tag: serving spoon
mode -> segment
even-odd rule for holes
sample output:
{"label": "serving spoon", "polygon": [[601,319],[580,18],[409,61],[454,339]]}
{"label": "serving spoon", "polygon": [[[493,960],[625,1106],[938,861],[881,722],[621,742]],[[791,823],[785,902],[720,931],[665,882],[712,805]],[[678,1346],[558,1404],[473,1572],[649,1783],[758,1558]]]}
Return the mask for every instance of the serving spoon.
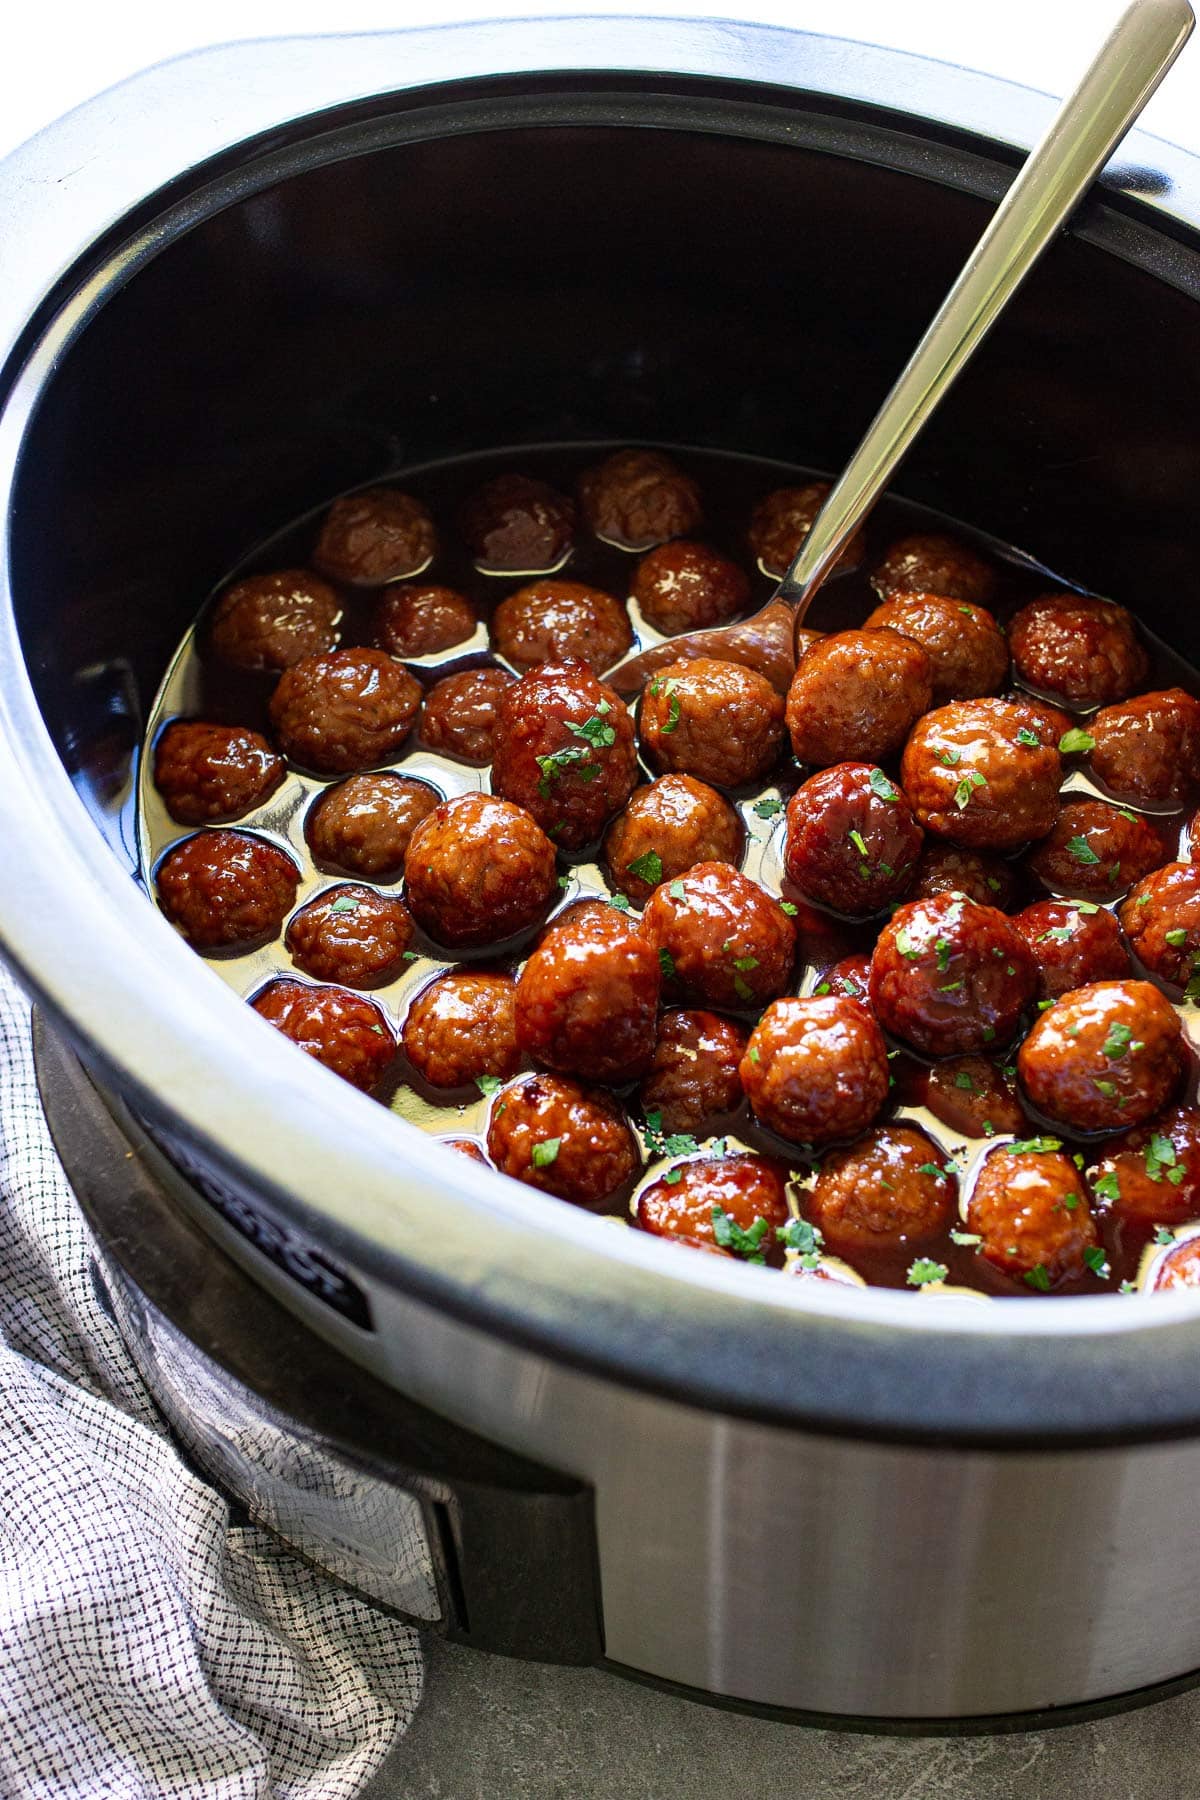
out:
{"label": "serving spoon", "polygon": [[754,616],[731,625],[683,635],[631,655],[603,677],[621,693],[637,694],[654,671],[682,657],[709,656],[746,663],[760,669],[781,692],[786,690],[801,646],[803,621],[814,596],[897,467],[1006,304],[1073,210],[1160,84],[1192,32],[1196,20],[1188,0],[1131,0],[1020,170],[946,298],[829,495],[770,599]]}

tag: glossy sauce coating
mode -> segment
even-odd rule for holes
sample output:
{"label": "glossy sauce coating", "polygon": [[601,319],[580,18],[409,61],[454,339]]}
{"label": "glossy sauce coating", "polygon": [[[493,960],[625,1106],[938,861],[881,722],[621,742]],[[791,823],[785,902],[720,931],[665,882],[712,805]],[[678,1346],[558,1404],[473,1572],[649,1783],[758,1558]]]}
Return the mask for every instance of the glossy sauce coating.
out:
{"label": "glossy sauce coating", "polygon": [[[779,577],[785,573],[794,559],[831,490],[830,483],[814,482],[798,487],[783,487],[770,492],[756,506],[750,522],[748,537],[751,553],[769,575]],[[860,530],[852,537],[839,558],[839,568],[852,568],[863,560],[865,541],[864,533]]]}
{"label": "glossy sauce coating", "polygon": [[1021,886],[1017,870],[1011,862],[994,855],[931,838],[926,841],[915,872],[910,898],[923,898],[945,893],[961,893],[981,904],[993,906],[1003,911],[1011,911],[1017,902]]}
{"label": "glossy sauce coating", "polygon": [[506,689],[512,686],[515,678],[507,671],[492,667],[481,667],[457,672],[440,680],[427,694],[421,716],[421,738],[429,748],[473,765],[485,765],[492,761],[501,699]]}
{"label": "glossy sauce coating", "polygon": [[1059,810],[1059,787],[1062,776],[1061,756],[1055,746],[1043,743],[1030,727],[1022,708],[996,698],[951,703],[922,716],[905,745],[901,765],[901,783],[918,819],[926,829],[961,846],[1004,851],[1045,835],[1052,828]]}
{"label": "glossy sauce coating", "polygon": [[1004,914],[960,895],[946,894],[901,905],[880,933],[872,958],[870,995],[872,1004],[884,1028],[927,1055],[944,1056],[1002,1046],[1012,1038],[1020,1018],[1033,996],[1036,983],[1034,960],[1022,936]]}
{"label": "glossy sauce coating", "polygon": [[429,562],[438,544],[430,514],[418,500],[395,488],[366,489],[336,500],[329,509],[314,548],[313,561],[322,574],[351,585],[375,586],[416,574]]}
{"label": "glossy sauce coating", "polygon": [[657,953],[636,928],[611,909],[581,916],[580,908],[547,931],[521,971],[516,992],[516,1033],[521,1049],[544,1066],[596,1082],[622,1082],[640,1075],[649,1065],[654,1048],[662,970]]}
{"label": "glossy sauce coating", "polygon": [[495,1167],[513,1178],[580,1205],[594,1205],[609,1199],[629,1182],[641,1163],[637,1142],[619,1104],[605,1089],[586,1087],[556,1074],[524,1075],[500,1091],[492,1107],[487,1134],[487,1148]]}
{"label": "glossy sauce coating", "polygon": [[787,695],[786,724],[797,760],[821,766],[848,761],[884,761],[894,756],[932,700],[933,663],[921,646],[893,631],[864,629],[839,632],[813,643],[802,656]]}
{"label": "glossy sauce coating", "polygon": [[816,1144],[853,1136],[872,1122],[888,1095],[887,1049],[876,1021],[865,1006],[849,998],[831,997],[777,1000],[768,1008],[752,1032],[740,1068],[743,1088],[759,1122],[794,1143]]}
{"label": "glossy sauce coating", "polygon": [[214,950],[242,946],[278,932],[294,901],[300,873],[287,853],[260,837],[236,831],[216,830],[197,833],[170,851],[161,864],[157,876],[157,894],[162,911],[194,948]]}
{"label": "glossy sauce coating", "polygon": [[383,592],[374,613],[373,633],[376,646],[397,658],[417,657],[448,649],[469,639],[475,630],[476,618],[469,601],[455,590],[443,585],[396,584]]}
{"label": "glossy sauce coating", "polygon": [[905,893],[912,884],[924,837],[902,792],[879,767],[863,763],[841,763],[816,773],[796,790],[787,807],[785,864],[789,877],[807,897],[837,912],[864,916],[874,913]]}
{"label": "glossy sauce coating", "polygon": [[285,1035],[292,1043],[350,1084],[368,1093],[376,1087],[394,1056],[395,1042],[388,1019],[381,1007],[361,995],[336,986],[317,986],[285,979],[274,982],[251,1001],[253,1009]]}
{"label": "glossy sauce coating", "polygon": [[233,820],[263,803],[281,784],[286,768],[262,734],[246,729],[183,719],[167,726],[155,748],[155,783],[173,820],[189,826]]}
{"label": "glossy sauce coating", "polygon": [[413,921],[401,900],[380,894],[372,888],[348,884],[324,891],[295,914],[288,926],[284,944],[297,967],[317,980],[358,988],[377,987],[393,980],[400,971],[413,938]]}
{"label": "glossy sauce coating", "polygon": [[919,1102],[952,1131],[968,1138],[984,1139],[1011,1133],[1019,1136],[1031,1123],[1021,1104],[1012,1074],[980,1054],[945,1058],[921,1070],[916,1082]]}
{"label": "glossy sauce coating", "polygon": [[751,581],[744,571],[729,558],[703,544],[684,540],[678,540],[658,546],[641,559],[634,576],[631,592],[645,620],[666,635],[720,625],[745,610],[750,598]]}
{"label": "glossy sauce coating", "polygon": [[485,1077],[505,1081],[515,1074],[522,1060],[515,1030],[516,985],[510,975],[489,972],[453,971],[431,982],[415,997],[403,1027],[403,1048],[415,1071],[433,1088],[458,1089]]}
{"label": "glossy sauce coating", "polygon": [[309,655],[325,653],[336,646],[343,605],[334,587],[306,569],[289,569],[247,577],[223,590],[209,622],[208,644],[212,654],[231,667],[243,670],[283,671]]}
{"label": "glossy sauce coating", "polygon": [[1009,645],[993,616],[984,608],[934,594],[897,592],[882,603],[864,620],[865,628],[889,628],[921,645],[932,663],[933,706],[997,693],[1009,672]]}
{"label": "glossy sauce coating", "polygon": [[1149,663],[1138,639],[1134,621],[1126,609],[1110,601],[1067,592],[1042,595],[1021,608],[1012,621],[1009,639],[1017,675],[1031,688],[1075,710],[1090,710],[1123,700],[1143,683]]}
{"label": "glossy sauce coating", "polygon": [[756,1262],[782,1262],[777,1233],[789,1220],[785,1174],[773,1163],[757,1155],[735,1154],[714,1161],[696,1160],[678,1164],[638,1195],[635,1214],[638,1224],[648,1232]]}
{"label": "glossy sauce coating", "polygon": [[641,929],[660,957],[668,995],[720,1010],[758,1008],[784,990],[791,976],[795,952],[795,929],[780,903],[747,876],[722,863],[703,863],[656,889],[644,909]]}
{"label": "glossy sauce coating", "polygon": [[668,774],[634,791],[626,807],[609,826],[604,842],[604,858],[611,886],[642,906],[657,885],[677,877],[701,862],[726,862],[736,866],[742,849],[743,827],[737,812],[716,790],[686,774]]}
{"label": "glossy sauce coating", "polygon": [[518,806],[494,797],[469,793],[437,806],[412,833],[405,859],[405,889],[409,906],[421,925],[435,941],[452,946],[471,946],[501,941],[536,924],[547,908],[556,887],[554,848],[535,820]]}
{"label": "glossy sauce coating", "polygon": [[622,701],[581,662],[537,666],[501,695],[498,707],[492,773],[493,792],[525,808],[560,849],[579,849],[599,838],[608,819],[626,802],[636,782],[637,766],[633,721]]}
{"label": "glossy sauce coating", "polygon": [[935,1144],[924,1133],[911,1127],[895,1125],[875,1129],[854,1145],[824,1157],[805,1207],[808,1218],[819,1228],[829,1246],[852,1257],[860,1251],[926,1244],[948,1226],[958,1184],[945,1172]]}
{"label": "glossy sauce coating", "polygon": [[1093,774],[1116,798],[1153,803],[1181,803],[1192,801],[1200,789],[1200,701],[1181,689],[1174,688],[1140,696],[1096,713],[1087,728],[1095,743],[1088,760]]}
{"label": "glossy sauce coating", "polygon": [[1165,982],[1186,988],[1200,968],[1200,867],[1195,862],[1166,864],[1137,883],[1119,910],[1119,919],[1133,950],[1145,969]]}
{"label": "glossy sauce coating", "polygon": [[645,689],[639,709],[639,727],[643,749],[656,769],[686,773],[719,788],[734,788],[763,777],[777,761],[783,745],[783,701],[762,675],[736,663],[704,657],[686,662],[673,663],[656,673]]}
{"label": "glossy sauce coating", "polygon": [[574,537],[575,503],[546,482],[515,471],[493,478],[468,497],[459,514],[459,531],[480,568],[525,573],[555,569],[568,553]]}
{"label": "glossy sauce coating", "polygon": [[414,830],[438,805],[441,797],[429,783],[388,772],[355,774],[325,789],[309,811],[306,823],[307,841],[318,864],[364,877],[391,880],[402,874],[406,851]]}
{"label": "glossy sauce coating", "polygon": [[1032,1102],[1046,1117],[1083,1133],[1132,1127],[1151,1116],[1175,1093],[1183,1073],[1182,1031],[1178,1014],[1158,989],[1143,980],[1100,981],[1066,995],[1040,1016],[1021,1046],[1017,1060],[1021,1084]]}
{"label": "glossy sauce coating", "polygon": [[404,667],[379,649],[345,649],[303,659],[282,674],[268,705],[271,723],[282,751],[293,761],[322,773],[337,774],[368,769],[391,758],[404,743],[416,718],[421,699],[420,685]]}
{"label": "glossy sauce coating", "polygon": [[898,593],[932,594],[982,606],[989,605],[996,587],[996,571],[968,546],[947,535],[933,532],[923,532],[906,536],[893,543],[871,574],[871,585],[879,596],[885,600]]}
{"label": "glossy sauce coating", "polygon": [[1095,1197],[1125,1217],[1147,1224],[1174,1224],[1200,1215],[1200,1118],[1193,1108],[1173,1107],[1118,1138],[1108,1140],[1087,1171],[1089,1185]]}
{"label": "glossy sauce coating", "polygon": [[640,1087],[639,1101],[643,1116],[656,1116],[661,1129],[669,1134],[700,1133],[708,1119],[734,1111],[743,1097],[738,1065],[746,1048],[748,1034],[743,1024],[708,1011],[679,1009],[661,1014],[651,1065]]}
{"label": "glossy sauce coating", "polygon": [[1036,962],[1038,1001],[1054,1000],[1077,988],[1099,981],[1122,978],[1131,973],[1131,964],[1116,918],[1109,912],[1085,902],[1081,905],[1064,900],[1043,900],[1014,916],[1013,924],[1025,940]]}
{"label": "glossy sauce coating", "polygon": [[553,577],[536,581],[501,601],[491,622],[494,651],[520,672],[544,663],[560,663],[571,658],[585,664],[596,674],[601,674],[630,648],[634,637],[624,605],[605,592],[574,581]]}
{"label": "glossy sauce coating", "polygon": [[686,536],[700,523],[703,515],[699,487],[670,457],[659,451],[639,449],[617,451],[583,474],[578,485],[581,507],[589,527],[599,537],[627,549],[647,549],[669,539]]}
{"label": "glossy sauce coating", "polygon": [[1101,902],[1123,893],[1152,869],[1159,867],[1168,857],[1168,836],[1156,821],[1098,800],[1071,800],[1063,806],[1051,830],[1026,857],[1027,867],[1041,882],[1061,893]]}
{"label": "glossy sauce coating", "polygon": [[966,1210],[966,1227],[980,1238],[979,1253],[1005,1280],[1046,1292],[1064,1278],[1083,1274],[1085,1253],[1098,1243],[1081,1173],[1069,1158],[1056,1149],[1020,1151],[1001,1146],[988,1154],[977,1177]]}

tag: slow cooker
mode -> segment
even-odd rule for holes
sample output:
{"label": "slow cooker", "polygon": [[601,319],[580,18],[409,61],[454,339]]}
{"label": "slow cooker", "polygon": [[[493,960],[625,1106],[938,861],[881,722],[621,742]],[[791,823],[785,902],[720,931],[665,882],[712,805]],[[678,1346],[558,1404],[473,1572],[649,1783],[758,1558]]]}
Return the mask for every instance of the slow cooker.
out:
{"label": "slow cooker", "polygon": [[[198,1463],[261,1522],[371,1600],[467,1642],[520,1656],[604,1665],[716,1700],[865,1725],[1002,1728],[1161,1695],[1200,1672],[1200,1310],[1186,1294],[992,1303],[790,1281],[615,1229],[458,1158],[296,1054],[201,965],[136,886],[132,778],[147,705],[200,596],[262,532],[346,485],[498,443],[652,441],[740,450],[835,470],[850,451],[1051,108],[1042,97],[946,66],[827,38],[727,23],[624,19],[527,22],[244,45],[164,65],[87,104],[0,165],[3,542],[0,691],[0,939],[39,1007],[38,1060],[51,1129],[96,1235],[96,1279],[167,1418]],[[1136,135],[1022,292],[903,470],[899,492],[993,534],[1129,605],[1187,656],[1200,661],[1200,627],[1188,599],[1200,550],[1200,160]]]}

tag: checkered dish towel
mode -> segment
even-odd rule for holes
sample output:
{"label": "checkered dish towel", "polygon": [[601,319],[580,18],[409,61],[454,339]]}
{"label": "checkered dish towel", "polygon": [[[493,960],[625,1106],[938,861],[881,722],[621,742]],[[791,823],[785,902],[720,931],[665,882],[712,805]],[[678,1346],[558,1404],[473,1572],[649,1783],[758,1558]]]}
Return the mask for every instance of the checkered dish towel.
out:
{"label": "checkered dish towel", "polygon": [[226,1503],[180,1461],[126,1351],[91,1289],[88,1234],[47,1134],[34,1083],[27,1002],[0,967],[0,1796],[8,1800],[261,1800],[344,1800],[366,1782],[410,1720],[421,1694],[422,1666],[416,1632],[372,1611],[294,1558],[259,1528],[232,1525]]}

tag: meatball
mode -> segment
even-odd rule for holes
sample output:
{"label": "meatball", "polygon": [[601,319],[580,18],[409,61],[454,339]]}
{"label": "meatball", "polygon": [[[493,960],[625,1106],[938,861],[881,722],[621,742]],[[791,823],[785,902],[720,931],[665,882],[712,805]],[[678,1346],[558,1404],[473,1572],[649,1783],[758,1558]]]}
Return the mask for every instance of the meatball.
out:
{"label": "meatball", "polygon": [[1128,1129],[1146,1120],[1166,1103],[1180,1082],[1184,1059],[1181,1023],[1176,1011],[1158,989],[1143,980],[1101,981],[1069,993],[1042,1013],[1018,1052],[1018,1072],[1026,1094],[1044,1115],[1076,1130],[1085,1132]]}
{"label": "meatball", "polygon": [[373,613],[372,638],[377,646],[397,658],[412,658],[446,650],[469,639],[475,631],[476,617],[470,602],[460,593],[446,586],[404,584],[391,587],[381,597]]}
{"label": "meatball", "polygon": [[336,646],[343,605],[334,588],[306,569],[292,569],[252,576],[233,584],[220,595],[208,626],[207,641],[212,652],[227,665],[247,671],[282,671],[310,655],[325,653]]}
{"label": "meatball", "polygon": [[[979,1254],[1003,1274],[1040,1292],[1063,1280],[1085,1273],[1085,1252],[1097,1246],[1097,1237],[1082,1178],[1072,1161],[1056,1148],[1032,1149],[1012,1145],[994,1148],[983,1161],[967,1204],[966,1221],[970,1231],[980,1237]],[[1057,1140],[1031,1140],[1054,1146]]]}
{"label": "meatball", "polygon": [[348,884],[327,890],[306,904],[290,921],[284,942],[296,966],[318,980],[359,988],[379,986],[394,979],[404,967],[413,933],[412,919],[402,902],[368,887]]}
{"label": "meatball", "polygon": [[783,1261],[776,1233],[789,1219],[785,1174],[769,1160],[753,1154],[731,1154],[719,1159],[689,1161],[679,1165],[638,1194],[635,1210],[636,1223],[649,1233],[681,1242],[715,1248],[755,1263]]}
{"label": "meatball", "polygon": [[912,898],[922,898],[944,893],[961,893],[981,904],[993,906],[1002,911],[1009,911],[1018,899],[1019,883],[1016,871],[1011,863],[986,853],[970,850],[943,841],[931,840],[926,842],[918,863],[911,891]]}
{"label": "meatball", "polygon": [[996,576],[992,567],[968,547],[945,535],[928,533],[908,536],[894,543],[870,576],[871,584],[882,600],[900,593],[918,593],[946,597],[980,606],[988,605],[996,587]]}
{"label": "meatball", "polygon": [[1200,1235],[1190,1235],[1177,1243],[1157,1259],[1148,1283],[1148,1291],[1158,1292],[1174,1289],[1192,1289],[1200,1287]]}
{"label": "meatball", "polygon": [[1194,799],[1200,786],[1200,701],[1179,688],[1145,694],[1098,712],[1089,722],[1088,731],[1095,743],[1089,758],[1092,773],[1115,797],[1150,803],[1185,803]]}
{"label": "meatball", "polygon": [[1075,989],[1099,981],[1122,978],[1130,974],[1130,961],[1114,915],[1090,903],[1076,904],[1060,900],[1044,900],[1029,907],[1014,917],[1013,924],[1027,942],[1037,965],[1038,999],[1052,1001]]}
{"label": "meatball", "polygon": [[662,969],[654,947],[618,912],[606,907],[599,915],[569,916],[549,929],[527,961],[516,985],[516,1033],[521,1049],[545,1066],[595,1082],[622,1083],[643,1074],[653,1055]]}
{"label": "meatball", "polygon": [[660,545],[648,553],[639,564],[632,583],[632,597],[637,601],[644,621],[665,634],[718,626],[745,610],[750,600],[751,583],[745,572],[723,554],[702,544],[682,540]]}
{"label": "meatball", "polygon": [[1175,861],[1141,879],[1119,909],[1120,922],[1138,959],[1151,974],[1187,989],[1200,968],[1200,865]]}
{"label": "meatball", "polygon": [[623,548],[640,550],[692,532],[701,521],[702,509],[698,485],[661,452],[642,449],[626,449],[613,454],[581,476],[579,495],[585,519],[596,535]]}
{"label": "meatball", "polygon": [[686,774],[668,774],[634,791],[625,810],[611,823],[604,841],[604,855],[611,885],[641,906],[659,883],[678,877],[700,862],[726,862],[736,866],[742,849],[742,825],[735,810],[714,789]]}
{"label": "meatball", "polygon": [[375,488],[336,499],[325,517],[312,558],[322,574],[352,585],[375,586],[414,575],[427,565],[437,549],[434,525],[424,506],[417,499],[392,488]]}
{"label": "meatball", "polygon": [[546,663],[576,659],[598,674],[614,663],[633,643],[632,629],[624,606],[609,594],[577,582],[554,578],[537,581],[508,596],[496,609],[491,625],[494,651],[521,671]]}
{"label": "meatball", "polygon": [[499,698],[491,783],[495,793],[524,807],[562,849],[579,849],[597,840],[609,818],[628,800],[638,776],[633,721],[622,701],[581,662],[543,665],[527,673]]}
{"label": "meatball", "polygon": [[311,1057],[361,1090],[369,1092],[376,1087],[394,1056],[396,1046],[392,1028],[382,1008],[364,996],[336,986],[313,986],[289,978],[271,982],[251,1002],[253,1009]]}
{"label": "meatball", "polygon": [[875,913],[903,894],[910,886],[924,837],[902,793],[880,769],[864,763],[841,763],[814,774],[794,793],[788,805],[785,864],[788,876],[805,895],[834,911],[854,915]]}
{"label": "meatball", "polygon": [[818,640],[802,655],[788,692],[785,719],[797,759],[820,766],[858,759],[881,762],[899,751],[914,724],[931,705],[933,664],[924,648],[892,630],[845,630]]}
{"label": "meatball", "polygon": [[1153,821],[1096,800],[1070,800],[1064,805],[1048,836],[1029,853],[1026,866],[1045,885],[1057,891],[1097,901],[1112,899],[1165,861],[1170,853],[1162,828]]}
{"label": "meatball", "polygon": [[905,746],[901,766],[901,782],[920,823],[935,834],[969,848],[1009,849],[1050,832],[1058,813],[1062,765],[1058,748],[1041,742],[1038,733],[1030,728],[1021,708],[999,699],[986,698],[951,704],[931,712],[917,724]]}
{"label": "meatball", "polygon": [[1027,1126],[1027,1118],[1020,1104],[1014,1083],[994,1063],[979,1055],[967,1055],[943,1060],[920,1072],[918,1088],[920,1103],[953,1132],[972,1138],[986,1138],[998,1134],[1018,1133]]}
{"label": "meatball", "polygon": [[554,848],[535,820],[521,806],[475,792],[439,804],[414,830],[404,859],[407,900],[414,916],[436,942],[450,946],[469,946],[500,942],[528,929],[541,917],[557,890]]}
{"label": "meatball", "polygon": [[286,767],[261,734],[248,729],[198,721],[175,721],[160,736],[155,751],[154,780],[171,817],[181,824],[205,824],[237,818],[264,802],[283,781]]}
{"label": "meatball", "polygon": [[1016,673],[1028,686],[1075,710],[1088,710],[1116,703],[1135,691],[1146,677],[1148,662],[1129,611],[1111,601],[1067,592],[1045,594],[1022,606],[1010,623],[1010,643]]}
{"label": "meatball", "polygon": [[426,696],[421,723],[421,737],[429,748],[476,766],[485,765],[492,760],[500,702],[504,692],[514,684],[514,677],[508,672],[495,667],[481,667],[457,672],[436,683]]}
{"label": "meatball", "polygon": [[1095,1164],[1088,1168],[1088,1179],[1095,1199],[1113,1208],[1119,1215],[1147,1224],[1176,1224],[1200,1215],[1200,1115],[1191,1107],[1175,1107],[1107,1144]]}
{"label": "meatball", "polygon": [[959,895],[940,895],[902,905],[880,934],[872,957],[870,999],[884,1028],[927,1055],[942,1056],[977,1051],[990,1044],[1003,1045],[1012,1035],[1037,986],[1034,960],[1023,938],[1004,914]]}
{"label": "meatball", "polygon": [[830,994],[849,997],[869,1006],[870,955],[864,953],[846,957],[826,970],[812,990],[815,998]]}
{"label": "meatball", "polygon": [[1008,673],[1009,654],[1005,636],[991,613],[980,607],[933,594],[900,592],[878,606],[865,621],[865,628],[889,628],[921,645],[932,662],[934,706],[997,693]]}
{"label": "meatball", "polygon": [[390,880],[400,876],[412,831],[438,806],[441,796],[426,782],[386,772],[356,774],[326,789],[311,808],[306,819],[306,836],[314,858],[321,864],[371,879]]}
{"label": "meatball", "polygon": [[639,720],[643,748],[654,765],[661,770],[684,772],[719,787],[735,787],[761,779],[777,761],[783,746],[784,702],[763,676],[741,664],[708,658],[670,664],[652,678],[642,697]]}
{"label": "meatball", "polygon": [[300,764],[321,773],[346,773],[369,768],[394,756],[408,735],[419,710],[422,689],[412,675],[383,651],[356,647],[306,658],[282,674],[269,703],[270,719],[283,752]]}
{"label": "meatball", "polygon": [[[816,482],[797,487],[787,487],[771,491],[755,506],[748,533],[751,551],[762,568],[769,575],[783,577],[794,559],[831,491],[830,483]],[[842,571],[857,567],[865,556],[865,536],[860,528],[838,558],[837,569]]]}
{"label": "meatball", "polygon": [[679,878],[658,886],[646,906],[640,929],[658,952],[669,990],[692,1002],[718,1009],[758,1008],[783,991],[790,979],[795,953],[795,928],[779,902],[749,878],[725,864],[710,862],[697,865]]}
{"label": "meatball", "polygon": [[467,499],[460,512],[459,529],[476,563],[484,570],[505,573],[520,573],[552,570],[561,564],[571,549],[576,518],[574,503],[546,482],[513,472],[494,477]]}
{"label": "meatball", "polygon": [[262,838],[233,830],[215,830],[197,834],[168,851],[157,872],[157,892],[162,911],[194,948],[201,949],[241,948],[277,934],[294,902],[300,874],[291,857]]}
{"label": "meatball", "polygon": [[1026,725],[1044,742],[1056,744],[1063,754],[1070,754],[1076,747],[1069,742],[1064,752],[1062,740],[1070,734],[1085,738],[1087,733],[1080,733],[1075,721],[1070,714],[1023,690],[1014,688],[1002,695],[1007,703],[1021,709]]}
{"label": "meatball", "polygon": [[738,1067],[748,1039],[744,1027],[709,1011],[679,1011],[665,1013],[660,1021],[651,1066],[640,1088],[639,1101],[645,1117],[668,1134],[701,1134],[709,1118],[734,1111],[743,1097]]}
{"label": "meatball", "polygon": [[505,1081],[513,1076],[521,1063],[515,1023],[516,986],[511,977],[496,973],[455,971],[435,979],[415,997],[403,1027],[403,1048],[415,1072],[434,1089],[463,1088],[484,1078]]}
{"label": "meatball", "polygon": [[487,1148],[493,1164],[504,1174],[579,1205],[595,1205],[610,1199],[632,1179],[641,1162],[637,1141],[621,1107],[606,1090],[585,1088],[561,1076],[537,1074],[521,1077],[500,1092],[493,1104],[487,1134]]}
{"label": "meatball", "polygon": [[926,1241],[947,1228],[956,1196],[956,1181],[942,1169],[943,1157],[933,1142],[921,1131],[905,1125],[878,1127],[857,1143],[824,1157],[808,1200],[807,1212],[831,1248],[852,1252],[893,1249]]}
{"label": "meatball", "polygon": [[866,1007],[849,998],[831,997],[778,1000],[768,1007],[753,1031],[739,1069],[744,1090],[759,1122],[792,1142],[817,1144],[854,1135],[869,1126],[888,1096],[889,1076],[886,1046],[877,1023]]}

